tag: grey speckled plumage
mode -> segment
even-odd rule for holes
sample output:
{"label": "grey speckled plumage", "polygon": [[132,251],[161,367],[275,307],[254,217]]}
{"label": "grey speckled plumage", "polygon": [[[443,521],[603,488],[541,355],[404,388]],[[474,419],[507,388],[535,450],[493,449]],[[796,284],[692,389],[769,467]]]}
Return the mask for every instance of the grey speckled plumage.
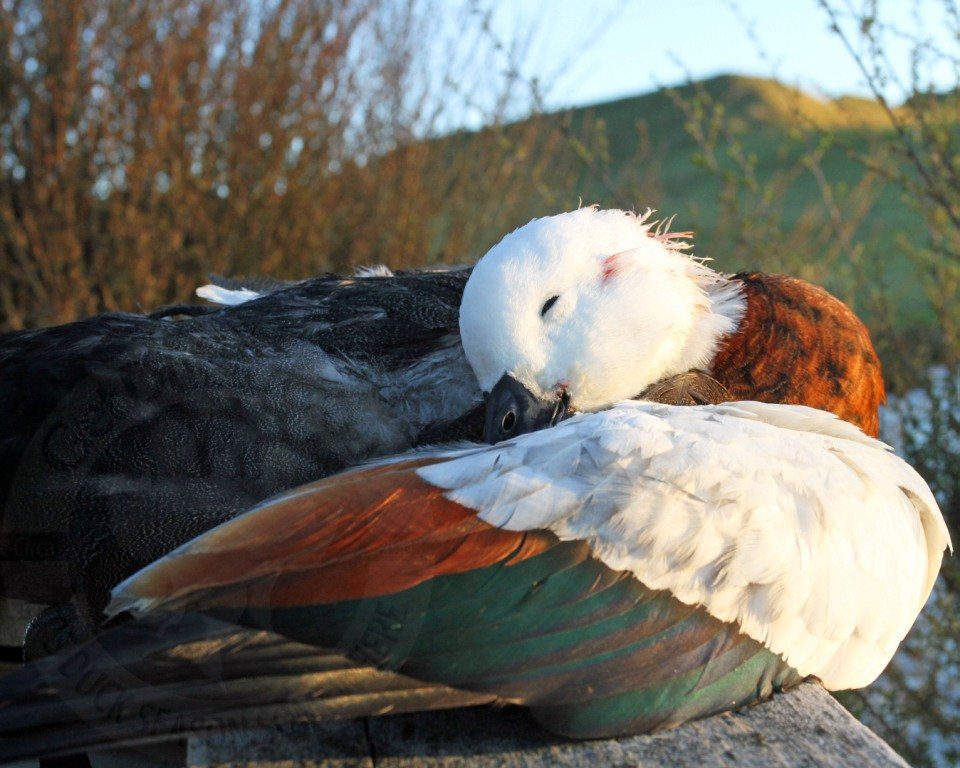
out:
{"label": "grey speckled plumage", "polygon": [[105,315],[54,328],[0,336],[0,506],[3,516],[0,543],[0,581],[2,595],[42,603],[77,602],[93,615],[100,611],[113,584],[176,546],[271,495],[378,456],[400,452],[420,444],[480,435],[480,393],[459,346],[457,327],[460,298],[469,270],[363,278],[320,277],[284,287],[238,306],[215,310],[179,321],[127,314]]}

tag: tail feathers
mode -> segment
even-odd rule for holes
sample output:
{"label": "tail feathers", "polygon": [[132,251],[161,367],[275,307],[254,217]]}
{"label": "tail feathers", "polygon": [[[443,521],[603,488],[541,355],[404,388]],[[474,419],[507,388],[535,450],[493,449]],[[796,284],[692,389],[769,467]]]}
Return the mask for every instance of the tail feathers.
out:
{"label": "tail feathers", "polygon": [[310,721],[474,705],[493,701],[494,697],[427,683],[353,662],[345,657],[290,641],[268,632],[243,629],[202,615],[161,615],[124,624],[79,647],[29,665],[0,678],[0,762],[51,757],[83,750],[138,744],[206,730],[260,727],[283,722]]}

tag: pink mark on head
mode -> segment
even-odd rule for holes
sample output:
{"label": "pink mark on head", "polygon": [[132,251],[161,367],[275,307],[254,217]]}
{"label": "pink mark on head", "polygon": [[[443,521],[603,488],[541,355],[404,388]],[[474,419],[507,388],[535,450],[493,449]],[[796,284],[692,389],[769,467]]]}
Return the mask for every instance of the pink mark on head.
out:
{"label": "pink mark on head", "polygon": [[552,388],[559,396],[566,393],[570,386],[569,381],[562,380],[555,383]]}
{"label": "pink mark on head", "polygon": [[623,254],[618,253],[608,256],[603,260],[601,268],[601,283],[606,284],[614,277],[618,274],[622,266],[620,260]]}

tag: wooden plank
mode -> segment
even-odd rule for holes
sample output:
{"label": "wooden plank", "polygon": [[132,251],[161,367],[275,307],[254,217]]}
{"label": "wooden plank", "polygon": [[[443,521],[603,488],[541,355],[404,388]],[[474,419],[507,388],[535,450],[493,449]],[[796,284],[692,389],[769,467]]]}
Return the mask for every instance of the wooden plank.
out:
{"label": "wooden plank", "polygon": [[191,767],[236,766],[275,766],[312,768],[322,766],[326,768],[374,768],[367,736],[367,721],[357,719],[331,723],[298,723],[261,729],[252,729],[239,732],[213,733],[190,739],[187,748],[186,765]]}
{"label": "wooden plank", "polygon": [[551,736],[536,725],[523,710],[480,707],[320,725],[300,725],[232,734],[216,734],[190,739],[187,764],[199,768],[225,764],[256,766],[283,764],[284,768],[308,766],[399,768],[532,768],[542,766],[597,767],[609,765],[626,765],[642,768],[677,766],[757,768],[772,766],[795,768],[842,765],[848,768],[903,768],[907,765],[888,745],[844,710],[818,683],[807,683],[760,706],[740,712],[722,715],[657,734],[619,739],[576,742]]}

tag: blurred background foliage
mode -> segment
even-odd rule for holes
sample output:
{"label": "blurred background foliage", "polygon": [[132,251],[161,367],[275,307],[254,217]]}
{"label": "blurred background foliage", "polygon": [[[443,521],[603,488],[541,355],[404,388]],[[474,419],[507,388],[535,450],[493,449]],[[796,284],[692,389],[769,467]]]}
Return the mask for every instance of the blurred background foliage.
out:
{"label": "blurred background foliage", "polygon": [[[530,29],[503,40],[493,32],[488,4],[416,0],[0,0],[0,331],[64,322],[101,311],[137,311],[186,300],[209,273],[297,278],[376,263],[398,268],[473,261],[508,231],[534,217],[589,203],[677,214],[677,228],[695,230],[698,255],[711,257],[718,268],[790,272],[826,286],[856,309],[871,328],[893,397],[885,415],[885,434],[931,483],[955,532],[960,520],[960,26],[956,2],[939,0],[952,51],[913,34],[910,79],[902,83],[886,52],[889,39],[907,34],[884,23],[883,2],[817,2],[824,19],[858,65],[873,97],[817,98],[770,79],[723,76],[584,108],[545,113],[542,84],[519,74]],[[927,613],[881,681],[869,690],[845,695],[842,700],[915,765],[952,765],[960,762],[960,655],[957,648],[960,569],[950,560]],[[925,72],[935,67],[952,72],[954,87],[931,92]],[[457,129],[466,113],[477,130]]]}

